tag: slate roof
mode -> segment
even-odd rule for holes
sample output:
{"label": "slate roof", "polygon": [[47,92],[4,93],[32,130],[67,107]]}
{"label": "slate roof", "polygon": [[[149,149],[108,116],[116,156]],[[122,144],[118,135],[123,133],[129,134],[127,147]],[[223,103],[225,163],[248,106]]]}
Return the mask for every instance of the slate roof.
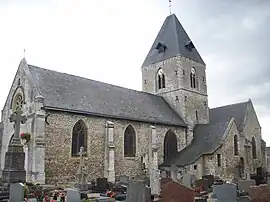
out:
{"label": "slate roof", "polygon": [[186,147],[179,152],[178,153],[175,158],[172,159],[167,162],[163,162],[165,163],[160,166],[166,166],[174,164],[180,167],[181,167],[194,163],[198,158],[204,154],[210,154],[214,152],[216,150],[222,145],[222,140],[226,139],[225,132],[228,127],[229,123],[230,122],[220,122],[222,123],[212,124],[200,124],[196,125],[196,126],[193,132],[194,132],[194,138],[191,143],[191,144]]}
{"label": "slate roof", "polygon": [[193,131],[194,135],[194,138],[190,145],[189,145],[182,150],[178,152],[175,158],[170,161],[166,162],[161,166],[166,166],[173,164],[175,164],[181,167],[187,165],[191,164],[197,160],[201,156],[205,154],[211,154],[222,145],[222,141],[224,138],[225,132],[231,119],[233,118],[238,130],[242,129],[243,123],[246,113],[248,105],[250,99],[249,101],[213,108],[209,110],[209,118],[210,124],[202,124],[196,125]]}
{"label": "slate roof", "polygon": [[155,95],[125,88],[76,76],[37,67],[32,65],[28,65],[33,81],[37,87],[41,95],[45,97],[45,107],[48,109],[56,109],[64,111],[77,112],[92,115],[138,121],[153,123],[165,124],[179,126],[185,126],[185,124],[178,114],[176,113],[162,97]]}
{"label": "slate roof", "polygon": [[[201,64],[205,65],[204,61],[203,60],[196,49],[197,48],[193,48],[190,52],[186,47],[187,43],[191,41],[189,37],[174,13],[166,18],[153,44],[143,64],[143,66],[148,66],[148,65],[180,55],[184,56]],[[165,52],[158,53],[160,52],[156,49],[161,45],[165,45],[166,47]]]}
{"label": "slate roof", "polygon": [[241,131],[243,125],[244,118],[247,110],[247,106],[250,101],[249,99],[249,101],[233,104],[210,109],[209,113],[210,123],[213,124],[221,122],[225,122],[230,120],[233,117],[235,120],[236,125],[239,131]]}

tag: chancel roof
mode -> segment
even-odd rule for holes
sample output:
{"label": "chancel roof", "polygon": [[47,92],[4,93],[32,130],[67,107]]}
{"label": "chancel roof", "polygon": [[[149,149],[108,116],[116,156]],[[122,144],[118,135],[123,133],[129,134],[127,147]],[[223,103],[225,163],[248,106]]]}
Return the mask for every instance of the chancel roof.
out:
{"label": "chancel roof", "polygon": [[161,166],[165,167],[174,164],[181,167],[194,163],[197,159],[203,155],[211,154],[220,147],[223,143],[223,141],[226,137],[226,130],[229,126],[230,121],[233,119],[238,129],[242,129],[244,120],[248,106],[247,105],[250,100],[249,101],[215,108],[209,110],[209,118],[210,124],[200,124],[196,125],[193,131],[194,137],[190,145],[189,145],[177,153],[176,157],[161,165]]}
{"label": "chancel roof", "polygon": [[179,126],[185,126],[185,124],[178,114],[176,113],[162,97],[144,92],[129,89],[105,83],[68,74],[45,69],[31,65],[28,65],[33,81],[37,87],[41,95],[45,97],[45,108],[50,109],[80,113],[92,115],[115,118],[153,123],[164,124]]}

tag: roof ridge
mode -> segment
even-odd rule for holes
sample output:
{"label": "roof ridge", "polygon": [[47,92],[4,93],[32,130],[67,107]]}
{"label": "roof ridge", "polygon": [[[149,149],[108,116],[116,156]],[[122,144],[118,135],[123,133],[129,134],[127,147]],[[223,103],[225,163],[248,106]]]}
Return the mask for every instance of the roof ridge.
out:
{"label": "roof ridge", "polygon": [[[176,26],[177,20],[177,16],[174,14],[170,15],[173,17],[174,21],[175,31],[176,29],[175,35],[177,44],[180,44],[179,43],[179,39],[177,31],[177,24]],[[180,53],[180,49],[179,45],[176,47],[178,48],[178,52]]]}
{"label": "roof ridge", "polygon": [[225,105],[212,108],[210,108],[210,110],[215,109],[217,109],[227,107],[234,106],[242,104],[246,104],[250,101],[241,101],[243,102],[232,103],[234,104],[229,104]]}
{"label": "roof ridge", "polygon": [[67,73],[54,70],[44,68],[33,65],[28,64],[29,67],[32,67],[41,69],[47,71],[49,71],[57,73],[66,75],[79,78],[90,81],[97,82],[101,84],[104,84],[119,88],[125,89],[137,92],[137,93],[148,94],[152,96],[163,98],[163,97],[158,95],[152,94],[148,92],[141,91],[129,88],[127,88],[125,87],[112,84],[101,81],[96,80],[80,76],[72,74]]}

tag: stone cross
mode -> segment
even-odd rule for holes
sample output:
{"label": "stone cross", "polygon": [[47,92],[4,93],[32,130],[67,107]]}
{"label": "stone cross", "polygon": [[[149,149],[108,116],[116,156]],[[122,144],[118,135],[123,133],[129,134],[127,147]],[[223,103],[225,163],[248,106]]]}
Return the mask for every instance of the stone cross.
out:
{"label": "stone cross", "polygon": [[158,149],[157,145],[157,141],[156,128],[153,126],[151,126],[151,131],[149,135],[149,139],[148,163],[148,169],[150,180],[151,194],[155,194],[158,195],[160,191],[159,183],[160,177],[160,172],[158,169],[158,158],[157,149]]}
{"label": "stone cross", "polygon": [[79,152],[80,158],[80,162],[77,174],[77,180],[80,185],[84,184],[86,179],[85,180],[86,176],[83,170],[84,165],[84,161],[83,157],[84,153],[85,155],[84,148],[82,145],[80,148],[80,154]]}
{"label": "stone cross", "polygon": [[20,107],[18,107],[14,113],[10,116],[9,120],[12,124],[14,122],[15,133],[14,134],[14,141],[13,139],[14,144],[20,144],[20,126],[21,124],[25,124],[25,123],[27,120],[26,116],[22,115],[23,113]]}
{"label": "stone cross", "polygon": [[80,156],[80,161],[79,168],[78,172],[81,173],[82,173],[83,169],[84,164],[83,166],[84,162],[83,156],[84,154],[84,147],[82,146],[81,145],[79,154]]}

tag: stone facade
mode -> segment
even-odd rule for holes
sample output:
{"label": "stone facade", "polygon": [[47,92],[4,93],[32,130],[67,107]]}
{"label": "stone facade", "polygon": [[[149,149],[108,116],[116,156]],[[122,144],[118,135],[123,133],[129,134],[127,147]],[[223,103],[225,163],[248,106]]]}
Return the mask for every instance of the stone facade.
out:
{"label": "stone facade", "polygon": [[[149,66],[142,66],[142,85],[143,91],[163,96],[166,100],[171,106],[182,118],[189,126],[187,141],[187,144],[191,142],[193,138],[193,134],[192,130],[196,124],[201,123],[199,124],[209,123],[209,113],[207,91],[206,79],[205,66],[201,64],[188,59],[188,58],[181,56],[177,56],[172,58],[171,58]],[[165,77],[166,88],[158,89],[157,86],[157,74],[159,69],[163,70]],[[195,70],[197,84],[196,88],[191,88],[190,84],[190,80],[191,68],[194,68]]]}
{"label": "stone facade", "polygon": [[[239,175],[237,166],[239,166],[240,160],[242,157],[244,161],[244,167],[245,173],[251,174],[255,174],[257,168],[266,166],[263,163],[265,155],[262,154],[261,145],[261,132],[259,123],[254,109],[251,103],[248,108],[244,122],[244,126],[242,132],[237,129],[233,117],[228,127],[228,134],[224,140],[223,145],[212,154],[202,156],[194,163],[190,165],[185,168],[190,174],[194,174],[199,178],[205,175],[213,175],[222,177],[223,179],[230,180]],[[257,158],[253,160],[252,153],[252,137],[255,137],[256,141],[256,154]],[[238,143],[238,155],[235,155],[234,150],[234,136],[237,135]],[[218,164],[218,153],[221,159],[219,166]]]}
{"label": "stone facade", "polygon": [[[73,127],[78,120],[83,120],[87,127],[87,156],[84,162],[90,177],[91,178],[102,177],[104,174],[104,158],[106,126],[106,121],[114,122],[114,142],[116,146],[115,149],[115,176],[124,175],[134,176],[142,173],[141,164],[141,157],[147,152],[148,146],[148,137],[151,132],[151,124],[138,122],[133,122],[125,120],[109,119],[79,115],[67,113],[49,111],[48,123],[45,128],[46,155],[46,164],[45,168],[46,174],[46,178],[50,184],[51,183],[56,181],[61,182],[74,181],[75,173],[76,173],[79,161],[79,157],[71,157],[71,151],[72,131]],[[178,150],[185,147],[184,130],[185,129],[162,125],[156,125],[157,140],[158,146],[158,161],[163,163],[163,144],[165,135],[168,130],[173,130],[178,139]],[[124,157],[123,150],[124,141],[123,143],[125,128],[130,124],[135,128],[136,134],[136,157]]]}
{"label": "stone facade", "polygon": [[[209,124],[209,113],[205,64],[194,61],[178,53],[171,56],[152,64],[142,66],[142,88],[144,92],[158,95],[163,97],[174,110],[183,120],[188,127],[177,127],[166,125],[127,120],[80,114],[58,110],[49,110],[44,108],[46,98],[41,95],[33,79],[25,59],[21,61],[2,112],[0,128],[1,152],[1,171],[4,165],[4,157],[13,133],[13,125],[8,121],[13,109],[14,99],[19,93],[23,98],[23,112],[28,118],[27,123],[21,126],[21,131],[31,133],[31,142],[25,146],[26,159],[25,164],[28,180],[45,183],[45,174],[47,183],[63,183],[74,182],[80,158],[72,155],[72,133],[74,125],[80,120],[84,123],[87,129],[86,138],[86,148],[85,166],[90,179],[98,177],[108,176],[113,181],[115,176],[124,175],[134,176],[143,173],[142,166],[142,161],[148,164],[147,159],[151,129],[155,127],[158,164],[162,164],[165,151],[164,140],[168,131],[172,131],[176,137],[177,141],[175,148],[179,151],[193,142],[193,130],[196,124]],[[253,105],[249,102],[242,128],[237,128],[236,124],[232,118],[224,135],[224,139],[220,142],[220,146],[215,152],[201,156],[191,165],[186,166],[184,170],[200,177],[207,174],[214,174],[226,179],[232,179],[236,172],[236,167],[242,159],[246,170],[250,173],[255,173],[257,168],[263,165],[264,160],[262,156],[261,129]],[[134,157],[124,157],[124,132],[130,124],[135,131],[136,152]],[[164,77],[164,88],[158,88],[158,73],[161,69]],[[256,143],[256,158],[252,158],[252,142],[254,138]],[[238,154],[234,155],[234,139],[237,135]],[[195,80],[191,86],[191,73]],[[178,45],[175,41],[167,44]],[[173,176],[177,176],[176,172],[171,172]],[[188,54],[193,53],[190,49]],[[173,169],[177,170],[173,164]]]}
{"label": "stone facade", "polygon": [[[27,70],[27,65],[25,60],[22,60],[17,71],[4,107],[2,111],[2,115],[1,117],[4,128],[3,133],[1,139],[1,171],[3,170],[5,158],[5,154],[8,148],[8,146],[14,132],[13,128],[13,124],[9,122],[9,118],[13,111],[14,99],[18,94],[22,95],[23,99],[23,112],[27,117],[27,122],[21,126],[20,132],[28,132],[32,134],[31,140],[29,144],[25,145],[24,149],[26,158],[25,159],[25,168],[27,176],[27,180],[38,181],[42,183],[45,183],[44,164],[44,119],[44,113],[41,109],[42,105],[43,105],[42,101],[45,100],[37,97],[38,93],[35,88],[31,83],[31,79],[30,74]],[[37,145],[36,142],[40,142]]]}
{"label": "stone facade", "polygon": [[270,147],[267,147],[266,150],[266,171],[270,173]]}

